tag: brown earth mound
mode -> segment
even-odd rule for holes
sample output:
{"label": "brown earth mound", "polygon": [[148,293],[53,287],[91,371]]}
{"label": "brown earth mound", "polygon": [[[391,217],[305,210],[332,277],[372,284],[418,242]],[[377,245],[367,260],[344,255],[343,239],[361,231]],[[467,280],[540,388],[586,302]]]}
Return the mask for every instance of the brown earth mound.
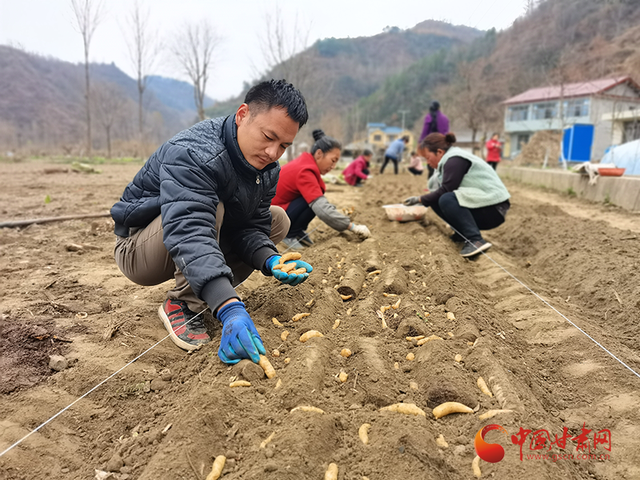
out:
{"label": "brown earth mound", "polygon": [[[7,333],[42,326],[49,335],[59,330],[73,341],[65,355],[78,362],[30,388],[0,395],[0,452],[158,342],[154,348],[0,459],[0,479],[205,479],[215,456],[226,455],[224,479],[321,479],[331,462],[339,466],[339,480],[473,479],[474,437],[486,424],[496,423],[509,433],[490,432],[485,439],[504,446],[505,458],[497,463],[479,462],[483,478],[640,478],[639,380],[572,325],[569,319],[637,371],[640,367],[638,332],[640,233],[636,215],[510,185],[513,205],[504,225],[484,235],[494,248],[472,261],[461,258],[446,226],[430,212],[423,222],[388,222],[381,206],[422,192],[426,179],[387,173],[360,189],[332,185],[326,195],[340,207],[354,207],[353,220],[369,225],[374,237],[362,243],[349,233],[337,233],[315,220],[310,229],[315,245],[302,253],[315,269],[305,284],[292,288],[255,273],[239,290],[265,343],[278,377],[269,380],[248,365],[227,366],[217,359],[219,327],[209,318],[213,343],[189,355],[171,344],[156,312],[171,284],[148,287],[133,285],[118,270],[111,257],[114,243],[110,220],[69,221],[0,232],[0,270],[7,272],[2,299],[2,341],[13,343]],[[140,166],[102,166],[102,175],[41,174],[42,163],[0,164],[6,187],[0,194],[0,214],[8,219],[106,211]],[[365,271],[364,283],[352,282],[355,296],[344,301],[337,290],[353,268]],[[432,408],[453,400],[475,410],[435,419]],[[417,405],[427,416],[412,416],[380,409],[399,402]],[[325,336],[300,343],[299,337],[312,328]],[[611,431],[610,451],[593,436]],[[370,423],[368,445],[358,439],[359,428]],[[487,420],[479,416],[496,409],[512,410]],[[494,396],[486,396],[477,385],[482,376]],[[250,387],[229,388],[230,381],[248,379]],[[603,219],[593,220],[572,214],[572,209]],[[315,406],[325,413],[293,409],[298,406]],[[434,337],[422,345],[408,336]],[[295,323],[291,317],[302,312],[311,314]],[[69,243],[85,246],[79,251],[66,250]],[[522,446],[512,443],[530,430]],[[40,369],[49,359],[33,357]],[[348,358],[339,354],[345,347],[353,353]],[[551,444],[566,433],[568,442]]]}

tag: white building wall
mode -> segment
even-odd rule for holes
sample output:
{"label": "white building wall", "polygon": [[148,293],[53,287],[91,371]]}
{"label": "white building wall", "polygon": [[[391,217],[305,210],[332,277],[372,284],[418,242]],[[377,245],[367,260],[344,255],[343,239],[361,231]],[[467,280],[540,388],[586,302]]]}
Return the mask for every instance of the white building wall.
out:
{"label": "white building wall", "polygon": [[[619,99],[613,99],[608,96],[604,97],[596,97],[592,98],[593,109],[592,109],[590,122],[595,125],[591,159],[598,162],[604,154],[607,148],[620,143],[622,139],[622,134],[621,127],[617,125],[619,119],[625,118],[625,113],[638,107],[638,99],[625,95],[621,95],[629,98],[629,100]],[[620,93],[625,93],[622,88]],[[615,88],[625,87],[621,85]]]}

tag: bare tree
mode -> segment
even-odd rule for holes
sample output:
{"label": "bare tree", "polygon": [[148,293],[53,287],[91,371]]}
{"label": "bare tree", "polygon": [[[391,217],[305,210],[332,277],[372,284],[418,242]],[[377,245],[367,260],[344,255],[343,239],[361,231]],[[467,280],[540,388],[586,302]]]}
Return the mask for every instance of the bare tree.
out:
{"label": "bare tree", "polygon": [[138,130],[139,140],[141,144],[144,142],[144,116],[143,99],[147,84],[148,76],[156,62],[160,48],[160,45],[155,34],[150,31],[148,23],[149,17],[149,10],[142,7],[140,0],[136,0],[132,11],[128,20],[128,41],[129,55],[136,72],[138,96]]}
{"label": "bare tree", "polygon": [[194,87],[194,97],[199,120],[205,120],[204,103],[205,93],[211,67],[212,58],[214,53],[221,43],[221,39],[216,33],[209,22],[203,20],[198,24],[188,24],[180,31],[171,47],[171,51],[185,74],[189,77]]}
{"label": "bare tree", "polygon": [[302,91],[306,87],[312,72],[311,60],[305,52],[309,46],[310,26],[303,26],[299,19],[297,14],[290,28],[288,28],[279,5],[276,5],[275,10],[265,12],[264,16],[266,28],[263,30],[264,34],[259,36],[266,72],[277,78],[284,78]]}
{"label": "bare tree", "polygon": [[89,68],[89,51],[92,38],[96,28],[100,22],[102,17],[103,7],[101,0],[71,0],[71,4],[77,28],[83,40],[85,71],[85,94],[86,112],[87,134],[87,155],[91,159],[92,151],[91,111],[90,79]]}
{"label": "bare tree", "polygon": [[112,129],[122,112],[127,102],[127,99],[123,92],[112,84],[108,83],[99,83],[96,86],[93,98],[93,103],[95,107],[98,119],[105,130],[107,149],[107,158],[111,158],[111,151]]}

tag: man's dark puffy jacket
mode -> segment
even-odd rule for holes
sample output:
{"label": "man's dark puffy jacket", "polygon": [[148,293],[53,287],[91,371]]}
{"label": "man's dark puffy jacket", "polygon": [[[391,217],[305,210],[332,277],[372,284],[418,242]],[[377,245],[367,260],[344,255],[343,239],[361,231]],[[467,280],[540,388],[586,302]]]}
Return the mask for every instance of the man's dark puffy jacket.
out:
{"label": "man's dark puffy jacket", "polygon": [[233,277],[216,239],[216,212],[219,201],[223,202],[225,208],[224,228],[225,236],[229,235],[234,250],[244,262],[268,275],[264,265],[268,257],[278,252],[269,237],[271,230],[270,203],[275,194],[280,168],[277,162],[259,170],[248,163],[238,146],[235,116],[201,121],[192,127],[179,133],[159,148],[149,159],[126,188],[120,200],[111,209],[116,235],[128,237],[130,228],[145,227],[158,216],[162,215],[163,241],[173,260],[183,273],[197,296],[206,301],[213,311],[226,300],[237,296],[231,284]]}

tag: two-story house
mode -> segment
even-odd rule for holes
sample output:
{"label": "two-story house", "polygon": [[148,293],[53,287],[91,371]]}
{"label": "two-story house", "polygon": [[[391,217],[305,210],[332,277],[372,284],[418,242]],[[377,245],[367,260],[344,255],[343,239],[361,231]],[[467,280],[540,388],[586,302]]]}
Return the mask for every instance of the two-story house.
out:
{"label": "two-story house", "polygon": [[535,132],[542,130],[550,130],[561,131],[575,124],[593,125],[593,141],[591,151],[591,160],[599,160],[607,148],[615,142],[616,119],[625,117],[629,111],[640,108],[640,86],[628,76],[602,79],[585,82],[530,89],[503,102],[506,106],[504,124],[504,130],[510,145],[511,157],[517,155]]}

